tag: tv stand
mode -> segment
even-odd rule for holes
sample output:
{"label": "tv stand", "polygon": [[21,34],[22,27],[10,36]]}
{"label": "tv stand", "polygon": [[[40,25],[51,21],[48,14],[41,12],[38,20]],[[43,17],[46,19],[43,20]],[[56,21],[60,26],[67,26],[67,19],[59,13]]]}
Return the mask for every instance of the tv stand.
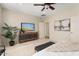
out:
{"label": "tv stand", "polygon": [[38,32],[27,32],[23,33],[20,33],[19,38],[19,42],[21,43],[30,41],[35,40],[39,39],[38,38]]}

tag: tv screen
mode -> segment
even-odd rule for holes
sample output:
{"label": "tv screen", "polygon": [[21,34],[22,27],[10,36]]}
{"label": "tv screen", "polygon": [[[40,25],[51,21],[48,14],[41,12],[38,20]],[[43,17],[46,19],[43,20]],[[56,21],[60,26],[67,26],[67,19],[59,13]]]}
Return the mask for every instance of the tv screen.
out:
{"label": "tv screen", "polygon": [[21,23],[21,26],[22,30],[29,31],[34,31],[35,29],[35,24],[31,23]]}

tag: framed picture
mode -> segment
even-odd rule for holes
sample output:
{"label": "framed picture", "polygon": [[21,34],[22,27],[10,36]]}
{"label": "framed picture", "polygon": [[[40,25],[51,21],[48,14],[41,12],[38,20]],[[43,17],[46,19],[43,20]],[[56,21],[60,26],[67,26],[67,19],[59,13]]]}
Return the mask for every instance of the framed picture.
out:
{"label": "framed picture", "polygon": [[54,29],[57,31],[60,31],[61,30],[60,25],[60,21],[56,20],[58,21],[55,21]]}
{"label": "framed picture", "polygon": [[59,20],[57,20],[55,21],[54,28],[55,31],[70,31],[70,18],[67,19]]}

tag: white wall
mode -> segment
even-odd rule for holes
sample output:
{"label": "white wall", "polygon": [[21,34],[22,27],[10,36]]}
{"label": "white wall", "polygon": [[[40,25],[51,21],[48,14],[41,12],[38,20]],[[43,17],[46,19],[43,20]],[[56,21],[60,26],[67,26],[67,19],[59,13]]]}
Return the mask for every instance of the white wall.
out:
{"label": "white wall", "polygon": [[71,37],[72,41],[74,41],[79,42],[79,6],[76,6],[75,9],[76,16],[73,16],[71,22],[71,26],[72,24],[71,29],[71,34],[72,32]]}
{"label": "white wall", "polygon": [[50,32],[50,39],[52,39],[54,41],[59,42],[67,40],[70,40],[70,32],[68,31],[69,32],[65,31],[54,31],[54,21],[56,20],[60,20],[68,18],[71,18],[69,14],[70,13],[66,13],[70,10],[66,11],[62,11],[62,12],[58,14],[58,13],[53,16],[49,21],[50,21],[50,25],[49,23],[50,29],[49,28]]}
{"label": "white wall", "polygon": [[[35,25],[35,31],[39,32],[37,31],[39,31],[38,25],[39,27],[39,18],[38,17],[34,17],[34,16],[22,13],[14,11],[3,9],[3,16],[2,14],[3,18],[3,22],[6,23],[11,26],[15,26],[19,28],[21,27],[21,22],[28,23],[34,23]],[[9,40],[5,38],[4,37],[3,42],[6,44],[4,45],[8,45]],[[16,41],[15,39],[15,42],[18,43],[17,40],[18,42],[18,37]]]}
{"label": "white wall", "polygon": [[2,40],[1,36],[1,32],[2,20],[2,7],[0,5],[0,46],[1,44],[1,38]]}
{"label": "white wall", "polygon": [[[65,41],[68,40],[68,41],[74,41],[74,40],[76,41],[79,41],[79,32],[77,28],[79,23],[79,11],[78,11],[79,10],[79,6],[77,5],[76,7],[74,6],[74,7],[70,7],[71,8],[64,9],[58,12],[56,12],[53,15],[47,18],[48,21],[49,23],[49,35],[50,35],[50,39],[56,42],[61,42],[61,41]],[[69,32],[68,31],[54,31],[54,22],[55,20],[62,20],[62,19],[70,18],[71,19],[71,31]],[[72,34],[73,31],[75,33],[76,32],[76,34]],[[74,26],[76,27],[76,29],[74,30]],[[76,26],[72,24],[76,24]],[[74,35],[74,39],[72,39]],[[76,18],[76,16],[78,17]],[[75,39],[76,38],[76,40]],[[76,20],[76,21],[75,21]],[[76,29],[77,29],[77,30]],[[77,32],[76,31],[77,31]]]}
{"label": "white wall", "polygon": [[3,11],[3,15],[4,19],[3,17],[4,21],[5,22],[12,26],[16,26],[20,28],[21,26],[21,22],[30,23],[34,23],[35,25],[35,31],[38,31],[38,26],[39,18],[29,15],[17,12],[9,10],[4,9]]}
{"label": "white wall", "polygon": [[71,37],[72,41],[77,42],[79,42],[79,16],[74,16],[71,21],[72,22],[71,25],[72,23],[71,30]]}

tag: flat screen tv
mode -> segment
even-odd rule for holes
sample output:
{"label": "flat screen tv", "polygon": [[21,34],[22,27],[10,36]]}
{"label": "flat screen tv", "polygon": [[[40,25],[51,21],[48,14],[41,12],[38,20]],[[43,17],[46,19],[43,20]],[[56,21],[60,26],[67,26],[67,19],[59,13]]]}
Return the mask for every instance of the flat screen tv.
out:
{"label": "flat screen tv", "polygon": [[25,31],[35,31],[35,24],[33,23],[21,23],[21,29]]}

